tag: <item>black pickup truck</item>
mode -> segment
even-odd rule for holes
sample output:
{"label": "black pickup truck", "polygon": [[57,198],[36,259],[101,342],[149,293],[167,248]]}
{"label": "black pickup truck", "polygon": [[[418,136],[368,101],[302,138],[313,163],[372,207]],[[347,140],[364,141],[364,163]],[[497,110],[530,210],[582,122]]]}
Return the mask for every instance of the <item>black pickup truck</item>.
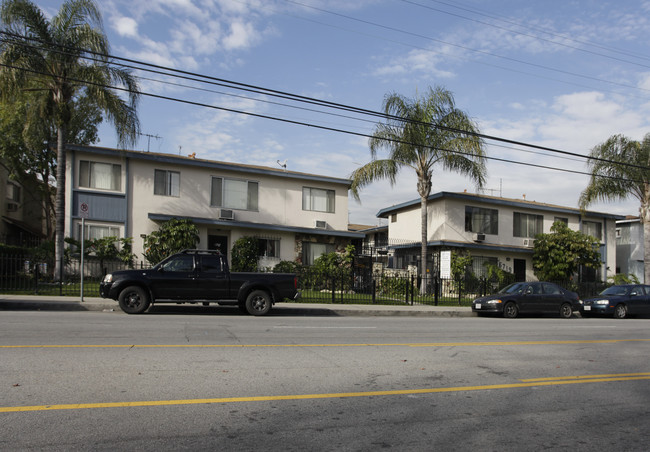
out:
{"label": "black pickup truck", "polygon": [[211,302],[217,302],[221,305],[237,305],[241,311],[258,316],[267,314],[274,303],[287,299],[297,299],[300,294],[297,289],[297,278],[295,274],[230,272],[227,261],[218,251],[200,250],[185,250],[166,258],[151,269],[116,271],[106,275],[100,285],[100,296],[117,300],[121,309],[126,313],[135,314],[144,313],[152,303],[167,303],[202,302],[205,306]]}

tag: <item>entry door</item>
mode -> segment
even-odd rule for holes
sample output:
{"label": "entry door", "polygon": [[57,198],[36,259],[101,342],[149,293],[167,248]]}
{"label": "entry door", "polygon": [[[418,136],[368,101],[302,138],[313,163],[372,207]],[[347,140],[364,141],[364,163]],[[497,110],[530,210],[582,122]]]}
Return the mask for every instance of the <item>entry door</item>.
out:
{"label": "entry door", "polygon": [[228,236],[214,235],[208,235],[208,249],[213,250],[219,250],[224,257],[224,259],[227,263],[228,240]]}
{"label": "entry door", "polygon": [[526,260],[524,259],[514,259],[514,269],[515,281],[518,282],[524,282],[526,279]]}

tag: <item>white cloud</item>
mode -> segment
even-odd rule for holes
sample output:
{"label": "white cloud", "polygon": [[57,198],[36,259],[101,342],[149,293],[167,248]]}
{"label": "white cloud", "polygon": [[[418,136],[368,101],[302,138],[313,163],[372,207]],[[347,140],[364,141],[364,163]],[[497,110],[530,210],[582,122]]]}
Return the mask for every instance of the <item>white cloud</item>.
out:
{"label": "white cloud", "polygon": [[129,17],[115,17],[111,19],[113,27],[119,35],[133,38],[138,37],[138,26],[137,22],[133,19]]}
{"label": "white cloud", "polygon": [[249,22],[236,21],[230,24],[230,31],[228,35],[223,38],[223,45],[226,50],[232,50],[246,48],[251,46],[258,40],[259,34],[253,25]]}

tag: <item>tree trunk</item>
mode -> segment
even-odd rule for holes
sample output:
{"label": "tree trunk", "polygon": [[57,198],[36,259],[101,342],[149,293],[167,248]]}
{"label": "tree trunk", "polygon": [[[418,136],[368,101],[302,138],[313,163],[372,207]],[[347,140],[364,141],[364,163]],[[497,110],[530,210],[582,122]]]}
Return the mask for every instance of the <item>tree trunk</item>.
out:
{"label": "tree trunk", "polygon": [[54,279],[58,281],[62,274],[63,268],[65,220],[65,205],[66,183],[65,179],[66,173],[65,133],[65,127],[61,125],[57,130],[57,166],[55,208],[56,221],[55,234],[55,262]]}
{"label": "tree trunk", "polygon": [[422,295],[426,294],[426,287],[428,282],[427,265],[427,215],[427,196],[421,196],[421,267],[420,265],[421,283],[420,292]]}

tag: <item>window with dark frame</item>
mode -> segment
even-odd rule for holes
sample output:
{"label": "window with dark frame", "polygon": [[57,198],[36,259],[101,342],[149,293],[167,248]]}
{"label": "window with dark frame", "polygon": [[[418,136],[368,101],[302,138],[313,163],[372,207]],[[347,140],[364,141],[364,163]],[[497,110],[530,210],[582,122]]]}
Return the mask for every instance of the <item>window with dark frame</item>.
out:
{"label": "window with dark frame", "polygon": [[468,232],[496,235],[498,234],[498,209],[490,209],[471,206],[465,206],[465,231]]}
{"label": "window with dark frame", "polygon": [[222,207],[232,209],[258,211],[259,183],[255,181],[225,178],[221,177],[212,177],[211,192],[211,206],[216,207]]}
{"label": "window with dark frame", "polygon": [[109,163],[79,160],[79,187],[90,188],[118,191],[121,190],[121,165]]}
{"label": "window with dark frame", "polygon": [[313,211],[329,213],[335,213],[335,190],[307,187],[303,187],[302,209],[308,211]]}
{"label": "window with dark frame", "polygon": [[154,195],[180,197],[180,173],[175,171],[161,170],[156,169],[154,175]]}
{"label": "window with dark frame", "polygon": [[518,212],[514,212],[513,219],[513,236],[515,237],[534,238],[538,234],[543,233],[543,215],[527,214]]}

